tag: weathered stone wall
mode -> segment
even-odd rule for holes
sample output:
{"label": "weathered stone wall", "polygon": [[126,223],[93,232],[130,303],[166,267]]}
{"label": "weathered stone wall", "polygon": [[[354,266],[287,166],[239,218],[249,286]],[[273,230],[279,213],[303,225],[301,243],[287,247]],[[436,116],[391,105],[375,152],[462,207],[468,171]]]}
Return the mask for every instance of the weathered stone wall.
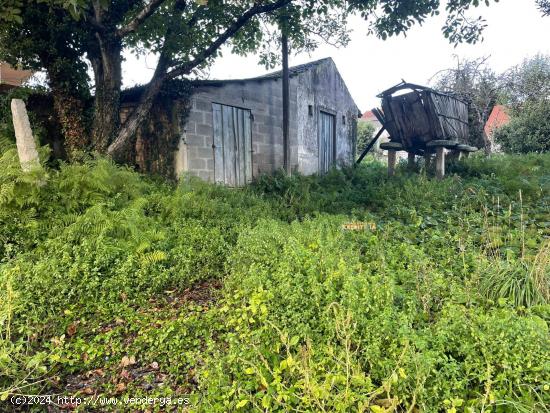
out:
{"label": "weathered stone wall", "polygon": [[[343,80],[339,74],[333,61],[329,59],[324,63],[304,72],[293,78],[291,84],[297,91],[299,105],[296,109],[298,120],[297,134],[299,171],[305,175],[319,172],[318,116],[321,110],[335,115],[336,127],[336,161],[338,165],[349,165],[353,163],[355,150],[358,109]],[[312,108],[311,113],[309,108],[310,104]]]}
{"label": "weathered stone wall", "polygon": [[[164,176],[170,179],[176,178],[174,167],[174,153],[177,151],[183,123],[186,119],[188,103],[181,99],[159,98],[154,104],[148,117],[138,130],[136,134],[135,144],[127,155],[127,163],[141,172]],[[135,103],[124,103],[121,110],[121,122],[125,121]]]}

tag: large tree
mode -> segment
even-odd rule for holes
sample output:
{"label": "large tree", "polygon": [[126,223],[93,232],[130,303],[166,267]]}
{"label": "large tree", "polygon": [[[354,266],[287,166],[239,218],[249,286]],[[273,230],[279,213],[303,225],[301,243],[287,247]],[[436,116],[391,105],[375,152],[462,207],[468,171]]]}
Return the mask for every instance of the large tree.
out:
{"label": "large tree", "polygon": [[74,151],[84,149],[89,145],[88,132],[85,123],[85,106],[91,97],[88,80],[87,65],[82,58],[85,54],[84,37],[89,34],[80,29],[77,21],[60,8],[53,8],[42,3],[21,9],[11,20],[1,22],[0,39],[0,59],[16,65],[22,62],[26,68],[36,71],[45,70],[48,75],[48,82],[52,95],[55,109],[61,124],[65,138],[65,144],[69,157]]}
{"label": "large tree", "polygon": [[[64,101],[80,100],[79,105],[55,104],[58,111],[67,111],[65,129],[81,134],[84,127],[77,124],[74,130],[69,127],[84,107],[83,101],[87,93],[94,95],[93,120],[90,132],[92,147],[115,157],[124,153],[164,85],[172,79],[195,76],[218,56],[223,45],[229,45],[235,53],[245,54],[259,51],[263,62],[269,64],[276,61],[276,44],[282,30],[287,34],[293,51],[314,49],[320,40],[342,45],[348,41],[346,23],[349,14],[358,13],[369,23],[371,33],[384,38],[405,32],[415,24],[421,24],[428,17],[439,13],[440,0],[258,0],[252,1],[230,0],[2,0],[0,35],[0,59],[7,57],[28,67],[47,71],[51,88],[69,97]],[[145,87],[138,104],[121,126],[119,117],[120,95],[122,80],[122,53],[126,49],[134,52],[155,53],[159,58],[151,80]],[[483,21],[466,19],[465,14],[470,7],[479,5],[479,0],[447,0],[446,7],[448,18],[442,33],[453,42],[475,42],[483,27]],[[83,82],[84,66],[89,62],[93,70],[92,82]],[[81,138],[80,145],[87,140]]]}
{"label": "large tree", "polygon": [[505,151],[522,153],[531,152],[550,152],[550,55],[538,54],[511,68],[502,75],[505,104],[510,108],[511,120],[509,124],[497,130],[495,137]]}
{"label": "large tree", "polygon": [[507,105],[512,108],[514,112],[518,112],[531,105],[536,105],[542,102],[548,103],[550,100],[550,55],[538,54],[530,58],[525,59],[522,63],[511,68],[501,75],[503,85],[504,97]]}
{"label": "large tree", "polygon": [[488,58],[470,59],[462,60],[456,56],[456,66],[451,68],[440,71],[433,76],[431,82],[436,89],[453,94],[467,103],[469,110],[469,123],[470,129],[469,144],[483,147],[487,155],[492,152],[493,142],[485,133],[484,128],[493,108],[501,98],[503,87],[500,76],[493,71],[487,64]]}

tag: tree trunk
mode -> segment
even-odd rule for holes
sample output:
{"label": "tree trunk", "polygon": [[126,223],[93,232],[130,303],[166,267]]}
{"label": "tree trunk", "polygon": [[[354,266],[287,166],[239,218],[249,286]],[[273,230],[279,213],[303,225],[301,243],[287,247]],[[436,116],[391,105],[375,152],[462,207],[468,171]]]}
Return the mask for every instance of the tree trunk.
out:
{"label": "tree trunk", "polygon": [[122,81],[121,66],[121,60],[122,46],[120,41],[116,39],[107,41],[98,35],[98,49],[97,53],[90,53],[90,59],[94,73],[95,85],[94,116],[92,127],[92,142],[94,149],[101,153],[105,153],[109,145],[115,137],[120,127],[120,93]]}
{"label": "tree trunk", "polygon": [[48,84],[51,89],[53,99],[54,109],[60,123],[62,135],[64,140],[63,145],[68,159],[72,161],[74,154],[78,151],[82,151],[87,149],[89,145],[89,135],[85,119],[85,112],[87,101],[89,96],[86,83],[87,79],[87,75],[84,68],[76,64],[71,65],[63,57],[44,51],[39,57],[45,68],[48,75]]}
{"label": "tree trunk", "polygon": [[90,143],[88,134],[84,122],[84,102],[79,98],[70,94],[68,91],[55,85],[51,85],[54,104],[54,108],[61,124],[64,141],[64,145],[67,156],[69,160],[73,160],[76,153],[87,149]]}
{"label": "tree trunk", "polygon": [[146,118],[149,113],[151,108],[161,89],[164,82],[164,77],[157,78],[153,78],[140,98],[139,103],[130,114],[122,126],[116,138],[109,146],[106,152],[116,160],[124,160],[124,155],[129,149],[135,135],[139,127]]}
{"label": "tree trunk", "polygon": [[141,96],[138,104],[130,114],[122,126],[115,140],[108,146],[107,153],[116,160],[124,160],[124,153],[128,150],[139,127],[146,118],[155,100],[159,94],[163,85],[167,78],[166,71],[169,61],[162,53],[153,76],[153,77],[147,86],[144,92]]}

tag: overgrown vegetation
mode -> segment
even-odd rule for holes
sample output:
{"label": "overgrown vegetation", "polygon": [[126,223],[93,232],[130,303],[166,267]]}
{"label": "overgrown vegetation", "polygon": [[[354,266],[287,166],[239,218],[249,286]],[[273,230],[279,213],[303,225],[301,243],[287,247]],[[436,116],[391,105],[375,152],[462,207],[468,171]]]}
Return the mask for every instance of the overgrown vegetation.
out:
{"label": "overgrown vegetation", "polygon": [[510,122],[510,123],[498,129],[495,134],[495,140],[500,143],[504,151],[511,153],[550,152],[550,101],[530,105],[515,113]]}
{"label": "overgrown vegetation", "polygon": [[374,135],[377,131],[373,123],[365,121],[359,120],[357,123],[357,143],[356,152],[359,156],[364,150],[371,141],[373,139]]}
{"label": "overgrown vegetation", "polygon": [[[19,172],[15,152],[9,149],[0,159],[0,396],[3,410],[17,410],[8,399],[15,394],[68,394],[83,397],[173,397],[189,395],[192,411],[215,411],[548,412],[550,376],[549,306],[550,162],[549,154],[468,159],[452,166],[448,178],[440,182],[421,175],[407,175],[405,168],[390,180],[381,165],[371,163],[355,169],[334,170],[324,177],[263,177],[250,188],[233,190],[188,179],[176,188],[143,177],[101,158],[24,175]],[[62,405],[86,411],[170,411],[170,407],[155,405]],[[364,231],[343,230],[343,223],[366,222]]]}

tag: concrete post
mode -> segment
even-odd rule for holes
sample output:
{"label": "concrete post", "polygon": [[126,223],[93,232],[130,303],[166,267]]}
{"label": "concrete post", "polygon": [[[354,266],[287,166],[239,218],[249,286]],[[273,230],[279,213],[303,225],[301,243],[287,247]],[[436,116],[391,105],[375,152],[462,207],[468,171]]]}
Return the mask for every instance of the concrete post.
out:
{"label": "concrete post", "polygon": [[439,145],[436,149],[436,177],[439,179],[443,179],[445,175],[445,148]]}
{"label": "concrete post", "polygon": [[24,101],[20,99],[12,99],[11,104],[11,108],[15,133],[19,159],[23,171],[28,171],[40,165],[38,153],[36,147]]}
{"label": "concrete post", "polygon": [[395,175],[396,157],[396,150],[390,150],[392,149],[388,150],[388,176],[390,176],[390,177]]}

